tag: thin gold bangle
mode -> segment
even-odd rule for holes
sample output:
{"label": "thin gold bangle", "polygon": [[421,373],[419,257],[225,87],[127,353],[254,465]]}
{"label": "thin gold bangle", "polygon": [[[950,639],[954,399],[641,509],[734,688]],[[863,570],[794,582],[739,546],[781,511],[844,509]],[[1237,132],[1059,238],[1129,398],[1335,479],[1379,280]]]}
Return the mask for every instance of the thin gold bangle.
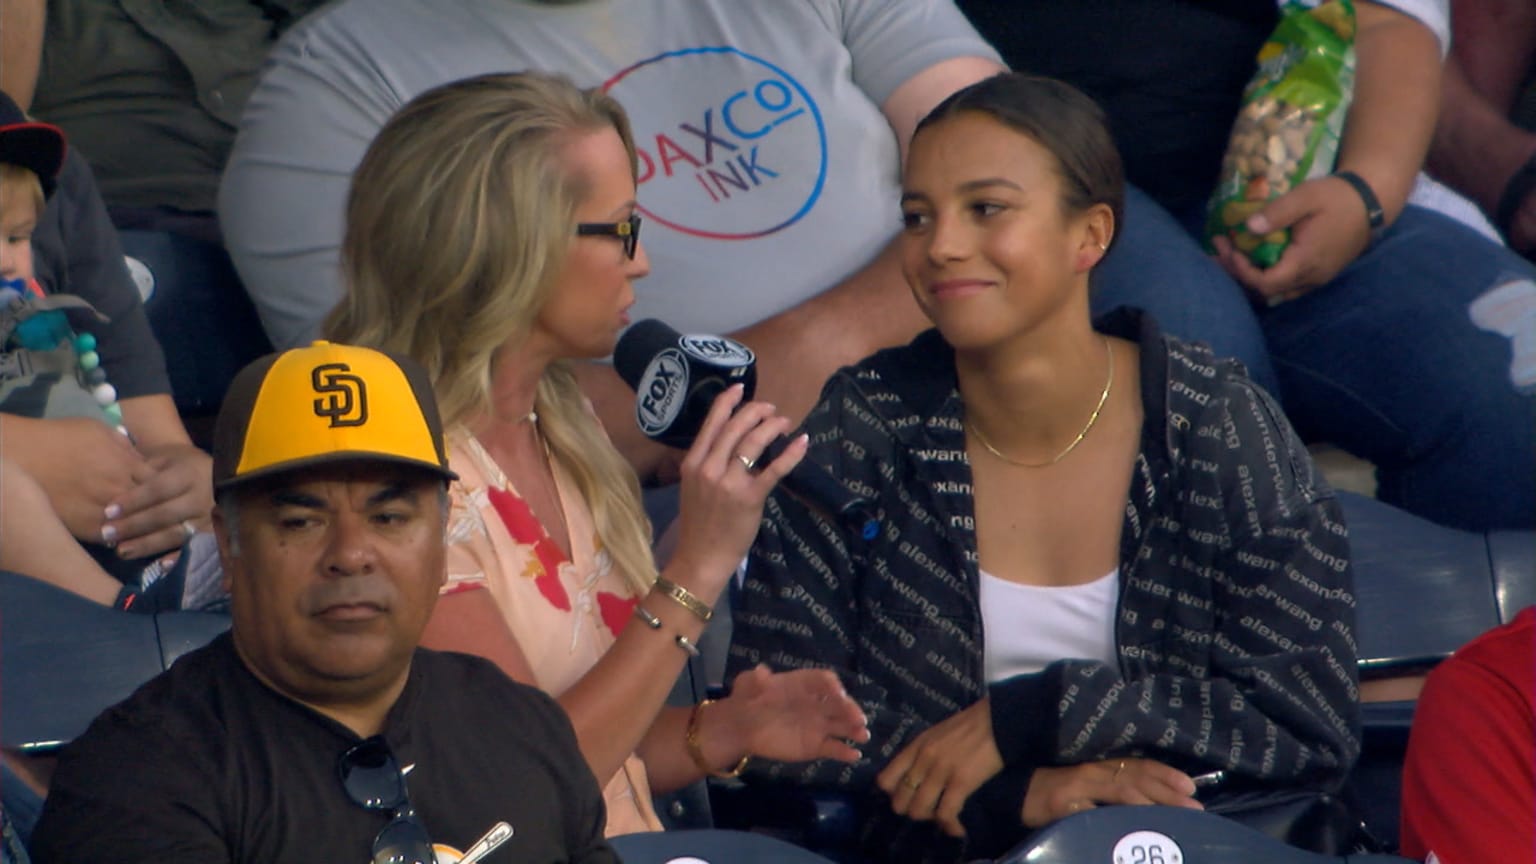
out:
{"label": "thin gold bangle", "polygon": [[744,755],[731,771],[718,771],[711,768],[704,756],[700,739],[701,718],[703,709],[717,700],[705,699],[695,705],[691,712],[686,729],[685,741],[687,750],[692,760],[702,773],[707,775],[722,778],[735,778],[741,776],[751,757],[751,753]]}
{"label": "thin gold bangle", "polygon": [[713,613],[711,608],[690,591],[666,578],[658,576],[654,583],[655,588],[706,623],[710,621]]}

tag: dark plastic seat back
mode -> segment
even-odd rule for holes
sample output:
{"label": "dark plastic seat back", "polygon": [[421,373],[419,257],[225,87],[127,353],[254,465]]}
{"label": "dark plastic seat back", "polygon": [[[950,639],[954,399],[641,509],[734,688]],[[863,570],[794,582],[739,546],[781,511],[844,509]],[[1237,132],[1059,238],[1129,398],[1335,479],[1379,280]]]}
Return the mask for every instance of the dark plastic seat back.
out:
{"label": "dark plastic seat back", "polygon": [[162,668],[167,669],[183,655],[207,644],[230,627],[229,614],[177,611],[173,612],[163,612],[154,616],[159,640]]}
{"label": "dark plastic seat back", "polygon": [[1288,846],[1270,837],[1220,816],[1184,808],[1112,806],[1085,811],[1047,826],[1018,847],[996,860],[996,864],[1081,864],[1085,862],[1104,862],[1108,864],[1231,864],[1235,862],[1262,862],[1266,864],[1343,864],[1347,861],[1401,862],[1407,860],[1386,856],[1346,858],[1321,855]]}
{"label": "dark plastic seat back", "polygon": [[1363,675],[1426,668],[1501,621],[1489,556],[1488,536],[1444,527],[1364,497],[1341,492],[1346,521],[1349,527],[1357,600],[1357,638]]}
{"label": "dark plastic seat back", "polygon": [[[1536,601],[1536,532],[1473,533],[1444,527],[1356,494],[1340,493],[1350,533],[1357,602],[1357,636],[1362,678],[1391,677],[1424,672],[1478,635],[1508,620],[1520,609]],[[1363,708],[1362,754],[1353,772],[1347,793],[1373,835],[1392,848],[1397,844],[1402,763],[1413,712],[1413,702],[1367,704]]]}
{"label": "dark plastic seat back", "polygon": [[1501,623],[1509,623],[1521,610],[1536,603],[1536,531],[1519,532],[1505,531],[1488,534],[1488,547]]}
{"label": "dark plastic seat back", "polygon": [[624,835],[609,840],[625,864],[666,864],[680,858],[691,864],[821,864],[832,864],[828,859],[783,841],[751,832],[709,829],[658,832]]}
{"label": "dark plastic seat back", "polygon": [[139,686],[161,672],[180,654],[205,643],[229,626],[228,616],[181,612],[150,616],[115,611],[28,577],[0,571],[0,744],[30,750],[47,750],[72,740],[104,709],[126,698]]}
{"label": "dark plastic seat back", "polygon": [[79,735],[103,708],[116,703],[164,669],[153,617],[117,612],[37,580],[11,573],[0,573],[0,740],[7,746],[31,749],[61,745]]}

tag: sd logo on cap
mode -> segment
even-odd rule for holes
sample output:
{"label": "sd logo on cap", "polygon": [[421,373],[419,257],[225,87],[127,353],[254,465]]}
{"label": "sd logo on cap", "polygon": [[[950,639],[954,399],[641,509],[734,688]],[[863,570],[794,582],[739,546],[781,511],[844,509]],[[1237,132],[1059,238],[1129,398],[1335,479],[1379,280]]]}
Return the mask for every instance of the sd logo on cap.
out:
{"label": "sd logo on cap", "polygon": [[251,363],[236,376],[225,398],[216,422],[213,451],[213,481],[217,492],[253,479],[304,467],[350,460],[377,460],[422,467],[450,480],[457,478],[448,468],[440,417],[426,371],[408,357],[363,348],[318,341],[308,347],[267,355]]}

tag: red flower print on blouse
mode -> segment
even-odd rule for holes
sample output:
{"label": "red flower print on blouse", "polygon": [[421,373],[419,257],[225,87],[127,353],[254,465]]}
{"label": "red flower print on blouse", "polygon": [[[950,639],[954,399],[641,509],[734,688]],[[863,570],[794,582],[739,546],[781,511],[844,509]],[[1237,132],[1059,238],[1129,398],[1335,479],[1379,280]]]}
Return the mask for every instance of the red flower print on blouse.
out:
{"label": "red flower print on blouse", "polygon": [[628,623],[640,599],[636,597],[625,598],[608,592],[598,592],[597,596],[600,614],[604,622],[616,638]]}
{"label": "red flower print on blouse", "polygon": [[563,611],[570,611],[572,607],[569,597],[559,579],[559,566],[564,560],[563,553],[551,539],[524,500],[505,490],[490,487],[487,491],[489,500],[516,543],[533,548],[539,565],[537,573],[534,577],[536,586],[542,595],[555,607]]}

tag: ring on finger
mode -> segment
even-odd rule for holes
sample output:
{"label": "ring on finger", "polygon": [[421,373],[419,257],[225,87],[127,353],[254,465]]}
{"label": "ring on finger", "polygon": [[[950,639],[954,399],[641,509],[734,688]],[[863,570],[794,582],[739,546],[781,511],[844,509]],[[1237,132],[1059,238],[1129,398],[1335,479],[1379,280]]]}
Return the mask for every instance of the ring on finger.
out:
{"label": "ring on finger", "polygon": [[921,779],[915,780],[908,776],[903,777],[903,785],[912,790],[916,790],[921,786],[923,781]]}
{"label": "ring on finger", "polygon": [[1124,760],[1120,760],[1116,768],[1112,777],[1112,783],[1117,782],[1119,777],[1126,767],[1126,764]]}
{"label": "ring on finger", "polygon": [[197,532],[197,528],[190,519],[184,519],[179,523],[185,540],[190,540]]}
{"label": "ring on finger", "polygon": [[747,471],[751,472],[755,467],[755,460],[741,454],[737,454],[736,457],[745,468]]}

